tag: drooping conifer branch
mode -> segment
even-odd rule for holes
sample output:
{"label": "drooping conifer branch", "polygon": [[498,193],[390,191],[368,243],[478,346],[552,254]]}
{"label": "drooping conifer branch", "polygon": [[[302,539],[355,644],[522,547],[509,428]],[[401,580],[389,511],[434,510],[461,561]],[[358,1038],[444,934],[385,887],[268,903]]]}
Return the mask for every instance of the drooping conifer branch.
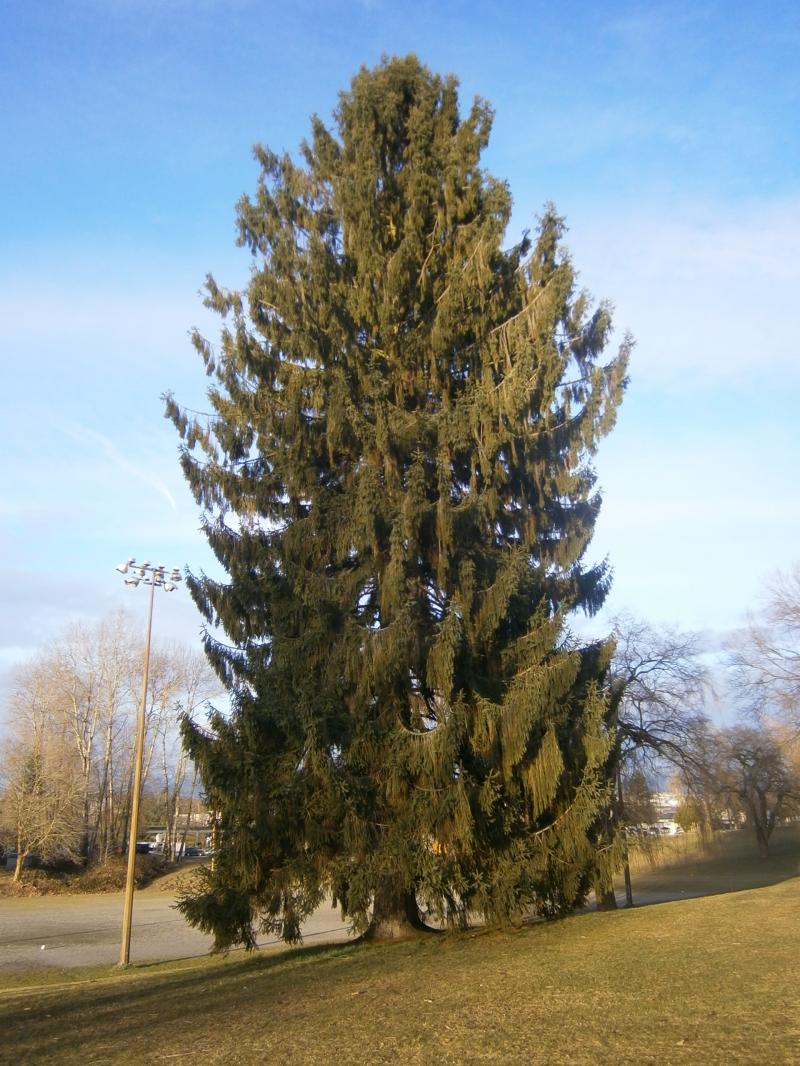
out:
{"label": "drooping conifer branch", "polygon": [[329,891],[358,928],[399,932],[417,927],[415,900],[458,922],[471,908],[490,918],[511,918],[529,907],[556,914],[581,900],[599,867],[608,870],[614,848],[602,832],[610,742],[599,685],[608,667],[610,643],[581,646],[567,636],[570,611],[596,611],[608,590],[608,567],[582,563],[600,504],[589,459],[611,426],[624,389],[628,339],[612,361],[598,362],[612,329],[607,306],[592,312],[562,245],[564,222],[547,206],[534,234],[504,250],[511,203],[508,189],[479,166],[491,126],[491,108],[479,99],[462,119],[454,79],[434,76],[412,56],[360,71],[340,100],[332,131],[316,118],[299,162],[258,147],[259,187],[238,203],[239,239],[254,259],[247,292],[225,292],[209,276],[206,302],[227,322],[217,351],[195,333],[194,344],[215,384],[208,390],[213,413],[203,424],[168,397],[167,412],[181,436],[183,470],[206,517],[205,532],[228,581],[193,578],[189,588],[207,619],[222,624],[231,646],[208,637],[208,655],[232,691],[233,716],[215,720],[212,736],[186,730],[221,821],[219,864],[204,889],[183,903],[190,920],[215,932],[219,944],[252,943],[253,922],[293,940],[305,914]]}

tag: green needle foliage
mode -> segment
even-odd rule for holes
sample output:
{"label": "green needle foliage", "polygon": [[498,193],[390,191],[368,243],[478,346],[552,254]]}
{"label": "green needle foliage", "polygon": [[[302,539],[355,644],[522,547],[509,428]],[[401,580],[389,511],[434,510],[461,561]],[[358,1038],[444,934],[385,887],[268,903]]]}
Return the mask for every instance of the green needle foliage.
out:
{"label": "green needle foliage", "polygon": [[193,341],[212,377],[210,421],[197,420],[168,398],[168,412],[183,438],[182,468],[206,516],[205,535],[229,577],[226,584],[195,576],[189,587],[209,623],[222,625],[230,643],[205,638],[209,658],[232,694],[233,713],[205,731],[187,722],[186,738],[220,822],[220,851],[215,870],[181,906],[191,921],[215,933],[218,946],[253,941],[253,925],[296,939],[300,920],[330,891],[357,927],[388,936],[418,923],[417,900],[450,921],[474,910],[491,919],[511,919],[528,907],[558,914],[582,899],[592,878],[610,866],[614,846],[603,836],[610,744],[602,686],[612,647],[608,641],[581,647],[565,626],[570,611],[595,612],[608,590],[607,568],[581,564],[601,505],[589,459],[610,428],[623,393],[629,342],[606,365],[598,361],[612,329],[609,307],[592,308],[561,245],[564,221],[548,206],[533,237],[502,249],[512,204],[508,188],[479,167],[493,113],[480,99],[460,118],[456,79],[434,76],[412,55],[360,71],[340,100],[333,133],[316,117],[300,163],[257,147],[261,172],[256,195],[238,203],[239,240],[253,253],[252,277],[246,293],[224,291],[209,277],[206,302],[225,319],[219,352],[198,334]]}

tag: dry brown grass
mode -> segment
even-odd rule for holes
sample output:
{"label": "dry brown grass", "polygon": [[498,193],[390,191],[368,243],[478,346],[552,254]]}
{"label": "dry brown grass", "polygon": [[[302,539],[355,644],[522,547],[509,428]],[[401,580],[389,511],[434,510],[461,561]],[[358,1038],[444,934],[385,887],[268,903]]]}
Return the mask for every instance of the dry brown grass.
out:
{"label": "dry brown grass", "polygon": [[672,866],[682,862],[715,853],[724,842],[722,835],[701,835],[699,831],[693,830],[687,833],[672,837],[663,836],[634,839],[629,846],[629,860],[632,874]]}
{"label": "dry brown grass", "polygon": [[800,823],[776,828],[768,860],[759,859],[752,833],[745,829],[717,834],[709,840],[687,834],[683,837],[655,839],[651,848],[644,848],[630,857],[634,893],[647,897],[676,898],[692,895],[716,894],[766,886],[789,877],[800,875]]}
{"label": "dry brown grass", "polygon": [[767,866],[736,852],[689,862],[682,868],[687,877],[695,861],[724,891],[732,869],[750,866],[752,877],[773,878],[771,887],[608,913],[589,913],[516,931],[482,931],[381,947],[342,946],[206,960],[188,967],[141,967],[121,977],[46,991],[9,992],[1,999],[3,1051],[9,1060],[45,1063],[170,1063],[197,1058],[208,1064],[405,1064],[508,1063],[628,1066],[800,1064],[800,994],[796,971],[800,947],[800,888],[797,833],[783,833]]}
{"label": "dry brown grass", "polygon": [[[104,862],[94,864],[85,869],[50,870],[50,869],[24,869],[18,882],[13,881],[12,871],[5,871],[0,880],[0,895],[28,897],[32,896],[116,892],[124,889],[127,870],[127,857],[114,855]],[[176,872],[174,865],[166,863],[160,857],[151,855],[136,855],[136,888],[143,888]]]}

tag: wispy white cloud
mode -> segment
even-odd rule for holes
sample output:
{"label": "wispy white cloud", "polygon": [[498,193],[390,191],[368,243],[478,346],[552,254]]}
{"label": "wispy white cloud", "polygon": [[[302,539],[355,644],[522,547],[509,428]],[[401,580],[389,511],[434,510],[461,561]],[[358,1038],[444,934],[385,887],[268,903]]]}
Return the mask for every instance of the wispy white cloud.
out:
{"label": "wispy white cloud", "polygon": [[97,447],[106,458],[120,474],[126,474],[157,491],[169,504],[177,514],[178,508],[174,497],[161,478],[150,470],[122,453],[110,438],[104,434],[75,422],[63,421],[60,425],[62,432],[75,441]]}
{"label": "wispy white cloud", "polygon": [[[132,590],[124,586],[120,575],[109,566],[99,568],[89,577],[82,574],[50,573],[6,568],[0,571],[0,583],[4,591],[4,610],[0,615],[0,676],[11,671],[21,661],[58,638],[67,626],[77,621],[90,624],[120,608],[130,613],[135,625],[141,619],[143,638],[146,604],[140,590]],[[154,638],[156,642],[179,641],[198,647],[202,619],[184,587],[180,585],[175,593],[161,595],[154,614]]]}
{"label": "wispy white cloud", "polygon": [[722,381],[744,386],[769,374],[779,374],[784,386],[800,375],[795,318],[796,295],[800,288],[800,199],[770,204],[730,205],[724,210],[701,206],[632,207],[629,213],[573,213],[569,241],[582,281],[595,293],[615,302],[617,326],[631,330],[638,341],[633,371],[637,380],[653,386],[695,390]]}

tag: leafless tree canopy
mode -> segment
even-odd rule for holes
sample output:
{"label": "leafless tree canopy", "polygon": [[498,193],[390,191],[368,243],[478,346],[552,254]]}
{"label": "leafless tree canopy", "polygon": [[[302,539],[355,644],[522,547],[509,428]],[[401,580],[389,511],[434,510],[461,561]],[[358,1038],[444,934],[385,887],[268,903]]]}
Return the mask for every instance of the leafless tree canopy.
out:
{"label": "leafless tree canopy", "polygon": [[[140,696],[143,634],[126,615],[118,612],[92,627],[74,626],[17,672],[6,706],[7,736],[2,786],[3,823],[12,829],[19,851],[46,856],[62,852],[87,858],[106,855],[127,840],[133,775],[135,724]],[[146,706],[144,786],[161,794],[160,815],[167,829],[167,848],[176,844],[177,810],[195,776],[180,741],[179,726],[182,715],[195,713],[219,692],[219,685],[201,653],[174,646],[153,650]]]}
{"label": "leafless tree canopy", "polygon": [[31,665],[20,670],[10,703],[13,720],[13,736],[5,743],[2,762],[3,821],[13,832],[13,842],[17,850],[16,880],[26,859],[32,852],[45,858],[75,852],[79,846],[81,818],[79,762],[64,724],[51,721],[48,685],[45,678]]}
{"label": "leafless tree canopy", "polygon": [[708,671],[700,659],[702,649],[697,635],[668,628],[655,628],[645,621],[621,614],[612,621],[617,646],[612,666],[611,699],[615,703],[621,761],[629,768],[665,761],[681,768],[692,758],[696,734],[706,728],[707,719],[703,709],[710,683]]}
{"label": "leafless tree canopy", "polygon": [[766,606],[759,614],[751,618],[747,628],[732,645],[731,652],[735,688],[742,710],[758,719],[777,719],[789,727],[796,735],[800,735],[800,565],[796,565],[789,574],[778,576],[771,585]]}
{"label": "leafless tree canopy", "polygon": [[777,821],[786,814],[797,809],[800,802],[800,778],[792,764],[789,751],[775,732],[764,726],[739,726],[715,731],[705,749],[707,788],[731,808],[743,812],[755,835],[761,856],[767,857],[770,838]]}

